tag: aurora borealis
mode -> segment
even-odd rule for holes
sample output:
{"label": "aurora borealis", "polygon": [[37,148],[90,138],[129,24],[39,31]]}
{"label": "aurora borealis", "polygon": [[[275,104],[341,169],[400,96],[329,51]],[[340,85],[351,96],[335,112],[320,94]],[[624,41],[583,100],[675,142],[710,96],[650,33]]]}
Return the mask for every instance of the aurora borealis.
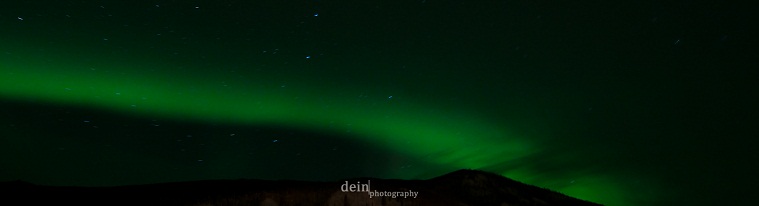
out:
{"label": "aurora borealis", "polygon": [[[365,176],[424,179],[462,168],[480,169],[606,205],[705,205],[741,203],[748,197],[740,181],[750,182],[756,156],[747,132],[754,121],[749,111],[753,71],[745,70],[749,57],[744,51],[747,40],[738,8],[675,3],[583,4],[519,1],[257,1],[253,2],[183,1],[108,1],[0,3],[0,99],[4,110],[0,123],[0,181],[21,180],[50,185],[103,186],[211,179],[251,178],[325,180]],[[710,196],[729,199],[713,200]]]}

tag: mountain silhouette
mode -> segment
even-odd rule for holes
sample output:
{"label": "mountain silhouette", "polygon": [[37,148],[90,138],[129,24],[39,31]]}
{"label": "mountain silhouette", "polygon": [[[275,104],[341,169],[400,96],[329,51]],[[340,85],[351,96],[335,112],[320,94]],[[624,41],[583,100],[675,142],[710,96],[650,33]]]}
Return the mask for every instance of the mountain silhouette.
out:
{"label": "mountain silhouette", "polygon": [[273,206],[321,205],[334,206],[356,206],[360,205],[389,206],[522,206],[550,205],[573,206],[595,206],[599,204],[581,200],[542,188],[526,184],[492,173],[476,170],[460,170],[426,180],[410,180],[367,178],[354,178],[331,182],[298,181],[288,180],[257,180],[253,179],[196,181],[109,187],[71,187],[38,185],[22,181],[4,182],[0,183],[0,197],[2,204],[9,203],[13,205],[148,205],[209,206],[236,205]]}

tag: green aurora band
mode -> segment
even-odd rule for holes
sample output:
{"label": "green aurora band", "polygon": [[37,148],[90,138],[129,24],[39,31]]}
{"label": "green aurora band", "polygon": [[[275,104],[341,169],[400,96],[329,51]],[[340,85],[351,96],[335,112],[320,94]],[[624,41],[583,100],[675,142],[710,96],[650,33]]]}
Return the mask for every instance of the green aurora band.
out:
{"label": "green aurora band", "polygon": [[[503,164],[541,152],[539,142],[510,133],[505,126],[491,123],[486,118],[464,108],[450,108],[408,96],[388,94],[365,94],[371,98],[381,98],[383,103],[355,101],[355,96],[362,94],[360,88],[333,88],[317,80],[301,81],[302,77],[294,77],[298,82],[280,86],[280,82],[262,77],[252,77],[256,82],[248,82],[232,75],[203,75],[165,71],[158,68],[147,68],[146,64],[120,62],[100,63],[108,69],[92,70],[89,65],[70,60],[79,58],[60,55],[55,58],[30,55],[22,59],[3,58],[0,67],[0,98],[34,100],[54,103],[76,105],[106,109],[129,115],[154,116],[201,121],[256,125],[267,124],[284,125],[331,132],[350,132],[356,136],[411,157],[428,160],[432,164],[454,169],[465,168],[489,170],[523,182],[545,187],[579,198],[610,205],[631,205],[635,199],[652,199],[637,192],[653,188],[649,184],[634,188],[622,183],[624,175],[604,174],[582,171],[536,171],[528,165],[516,165],[507,169],[492,170]],[[448,171],[426,171],[422,168],[414,168],[416,173],[387,174],[395,178],[429,178],[431,174],[438,175]],[[583,184],[567,184],[569,176]],[[148,74],[145,70],[155,71]]]}

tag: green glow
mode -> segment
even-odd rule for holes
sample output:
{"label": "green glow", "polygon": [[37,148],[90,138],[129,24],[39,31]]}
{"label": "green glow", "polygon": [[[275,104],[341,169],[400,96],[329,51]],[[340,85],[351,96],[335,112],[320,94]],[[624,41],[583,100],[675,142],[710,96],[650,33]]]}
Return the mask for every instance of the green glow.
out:
{"label": "green glow", "polygon": [[[454,168],[491,168],[498,164],[507,163],[540,152],[535,142],[527,138],[510,134],[504,126],[489,122],[484,117],[460,108],[436,107],[434,103],[408,96],[399,95],[391,98],[376,94],[370,94],[372,104],[355,100],[362,92],[360,88],[331,88],[318,81],[299,81],[282,86],[280,82],[265,76],[253,76],[243,81],[231,75],[201,75],[156,68],[154,73],[144,73],[146,65],[114,63],[105,69],[90,69],[86,65],[63,60],[48,60],[56,64],[32,61],[1,65],[0,72],[0,96],[7,98],[30,99],[103,108],[132,115],[159,115],[163,117],[247,124],[283,124],[318,130],[328,130],[332,132],[349,132],[402,154],[427,160],[434,164]],[[612,205],[621,205],[630,190],[616,184],[618,180],[610,176],[601,176],[578,173],[572,176],[580,183],[572,185],[558,185],[551,182],[556,176],[541,174],[528,168],[518,166],[499,172],[504,175],[524,182],[540,185],[584,199]],[[405,174],[406,178],[421,174],[425,168],[415,168],[419,174]]]}
{"label": "green glow", "polygon": [[[259,81],[253,84],[269,85],[271,88],[259,89],[237,88],[230,89],[223,86],[224,79],[194,79],[190,77],[177,78],[167,74],[156,73],[151,76],[131,74],[127,67],[113,69],[107,73],[88,69],[84,66],[74,65],[57,65],[53,68],[44,66],[14,65],[18,69],[2,68],[3,74],[0,80],[0,93],[7,97],[40,99],[67,103],[88,105],[106,108],[116,111],[141,115],[158,114],[176,118],[190,118],[200,120],[226,121],[250,124],[288,124],[314,129],[330,128],[335,131],[348,131],[408,154],[418,156],[436,154],[432,162],[466,168],[479,168],[487,166],[494,155],[503,155],[500,159],[518,158],[535,151],[528,142],[517,138],[506,141],[499,140],[508,134],[496,125],[490,125],[474,116],[457,111],[430,108],[431,104],[415,105],[394,103],[404,97],[386,98],[385,104],[371,105],[352,103],[349,97],[336,95],[330,96],[330,91],[337,91],[341,88],[326,88],[317,96],[309,93],[289,90],[300,85],[289,85],[282,89],[274,82]],[[309,84],[319,85],[318,81]]]}

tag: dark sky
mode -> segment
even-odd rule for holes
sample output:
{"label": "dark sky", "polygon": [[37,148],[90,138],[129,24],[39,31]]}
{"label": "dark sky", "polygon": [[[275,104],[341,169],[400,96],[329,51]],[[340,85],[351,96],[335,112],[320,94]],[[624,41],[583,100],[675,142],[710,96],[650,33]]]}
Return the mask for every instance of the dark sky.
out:
{"label": "dark sky", "polygon": [[636,1],[625,3],[602,1],[313,1],[197,1],[2,1],[0,11],[0,181],[22,180],[45,185],[106,186],[211,179],[237,178],[327,180],[367,176],[386,178],[425,179],[463,168],[484,170],[607,205],[746,205],[750,201],[757,182],[756,99],[756,46],[748,7],[719,2],[673,1]]}

